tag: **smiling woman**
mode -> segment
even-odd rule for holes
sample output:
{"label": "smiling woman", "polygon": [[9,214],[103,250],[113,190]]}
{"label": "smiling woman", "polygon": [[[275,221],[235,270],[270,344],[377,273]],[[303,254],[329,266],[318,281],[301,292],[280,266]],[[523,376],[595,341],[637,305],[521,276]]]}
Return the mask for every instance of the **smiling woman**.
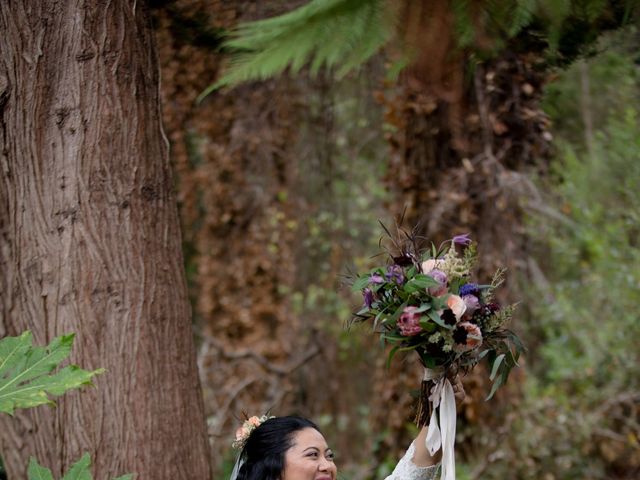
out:
{"label": "smiling woman", "polygon": [[336,480],[337,468],[334,462],[334,456],[333,451],[329,448],[323,435],[316,428],[305,428],[292,435],[292,444],[285,454],[285,467],[281,480]]}
{"label": "smiling woman", "polygon": [[[238,459],[230,480],[337,480],[337,467],[334,461],[334,454],[317,426],[308,419],[294,416],[252,418],[238,429],[235,445],[241,449]],[[439,469],[439,451],[433,458],[425,448],[426,429],[423,429],[387,480],[433,480]]]}

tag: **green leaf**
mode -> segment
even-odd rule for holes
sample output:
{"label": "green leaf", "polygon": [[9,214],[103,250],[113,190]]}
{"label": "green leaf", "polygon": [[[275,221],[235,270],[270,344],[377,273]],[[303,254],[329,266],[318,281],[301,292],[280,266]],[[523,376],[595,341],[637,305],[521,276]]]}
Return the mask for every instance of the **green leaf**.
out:
{"label": "green leaf", "polygon": [[386,364],[386,368],[389,369],[391,364],[392,359],[400,348],[400,346],[394,346],[390,351],[388,356]]}
{"label": "green leaf", "polygon": [[492,370],[490,376],[490,380],[493,381],[496,375],[501,364],[505,357],[505,354],[501,354],[499,355],[498,355],[493,363]]}
{"label": "green leaf", "polygon": [[389,325],[390,326],[394,326],[397,324],[397,320],[399,319],[403,312],[405,307],[407,306],[407,302],[404,302],[397,308],[393,315],[392,315],[387,319],[385,320],[385,324]]}
{"label": "green leaf", "polygon": [[28,480],[53,480],[52,474],[50,470],[44,467],[40,466],[34,457],[31,457],[29,463],[27,472]]}
{"label": "green leaf", "polygon": [[425,333],[432,333],[436,330],[437,326],[435,324],[424,317],[421,317],[419,324]]}
{"label": "green leaf", "polygon": [[313,0],[294,10],[279,16],[253,22],[241,24],[225,44],[226,48],[235,52],[231,67],[222,78],[205,90],[199,97],[199,101],[214,90],[226,85],[236,85],[246,81],[266,79],[278,75],[288,68],[292,74],[298,73],[305,65],[309,65],[311,74],[315,76],[321,68],[335,70],[337,78],[362,65],[390,40],[394,33],[393,19],[382,0]]}
{"label": "green leaf", "polygon": [[425,291],[426,288],[441,285],[436,280],[429,276],[424,274],[418,274],[404,285],[404,290],[408,293],[412,293],[418,291]]}
{"label": "green leaf", "polygon": [[92,480],[92,476],[90,471],[91,461],[90,454],[86,453],[76,463],[72,465],[68,472],[64,476],[61,480]]}
{"label": "green leaf", "polygon": [[503,377],[501,374],[494,382],[491,389],[490,394],[486,397],[485,401],[487,401],[491,399],[502,384],[504,380],[503,381]]}
{"label": "green leaf", "polygon": [[28,408],[40,405],[54,403],[50,400],[49,395],[58,396],[71,389],[91,384],[91,379],[94,375],[104,372],[103,368],[92,372],[83,370],[74,365],[68,366],[55,373],[51,373],[64,360],[68,357],[73,343],[74,335],[65,335],[55,338],[48,347],[32,346],[32,334],[28,331],[17,337],[6,337],[0,340],[0,412],[11,414],[17,408]]}
{"label": "green leaf", "polygon": [[430,309],[427,313],[428,317],[434,322],[438,325],[444,328],[451,330],[453,330],[454,326],[446,324],[441,318],[436,311]]}
{"label": "green leaf", "polygon": [[[73,464],[67,473],[63,476],[61,480],[93,480],[93,478],[90,470],[91,462],[90,454],[85,453],[77,462]],[[54,480],[51,471],[48,469],[39,465],[35,458],[31,457],[28,467],[28,480]],[[135,476],[132,474],[127,474],[116,478],[113,480],[132,480]]]}
{"label": "green leaf", "polygon": [[351,287],[353,292],[358,292],[365,288],[369,283],[369,276],[366,276],[356,279]]}

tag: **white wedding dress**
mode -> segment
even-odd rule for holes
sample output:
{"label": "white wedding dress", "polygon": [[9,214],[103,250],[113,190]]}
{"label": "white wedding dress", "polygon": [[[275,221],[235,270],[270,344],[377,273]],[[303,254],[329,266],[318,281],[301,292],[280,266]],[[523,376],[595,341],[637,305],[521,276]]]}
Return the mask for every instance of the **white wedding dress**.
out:
{"label": "white wedding dress", "polygon": [[391,475],[384,480],[434,480],[439,470],[439,464],[432,466],[424,467],[420,467],[414,464],[412,460],[415,452],[415,446],[413,441],[408,450],[396,466]]}

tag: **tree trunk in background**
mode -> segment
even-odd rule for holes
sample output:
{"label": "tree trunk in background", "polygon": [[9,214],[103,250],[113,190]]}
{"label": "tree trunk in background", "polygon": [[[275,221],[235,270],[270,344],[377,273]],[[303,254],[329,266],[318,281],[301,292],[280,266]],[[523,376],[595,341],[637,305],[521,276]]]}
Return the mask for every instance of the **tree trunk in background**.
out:
{"label": "tree trunk in background", "polygon": [[317,350],[310,345],[310,337],[299,335],[298,318],[289,307],[288,301],[296,270],[293,247],[297,242],[302,209],[292,189],[297,173],[295,150],[297,140],[298,116],[302,106],[293,82],[282,79],[214,92],[198,105],[195,98],[217,77],[225,57],[218,49],[220,31],[233,28],[238,22],[275,15],[288,8],[287,1],[273,7],[270,2],[236,1],[179,0],[163,6],[154,12],[162,73],[162,94],[167,135],[171,143],[171,158],[178,176],[178,194],[185,241],[186,263],[199,333],[199,361],[209,433],[213,441],[212,456],[214,468],[221,466],[243,412],[272,412],[276,414],[292,410],[291,404],[299,395],[290,375]]}
{"label": "tree trunk in background", "polygon": [[[395,95],[386,98],[387,120],[396,127],[396,133],[390,137],[392,151],[387,182],[395,197],[390,210],[398,214],[405,210],[405,228],[420,224],[420,233],[436,244],[456,234],[469,232],[480,247],[479,279],[487,281],[499,265],[509,268],[507,282],[513,285],[526,267],[521,260],[526,257],[527,246],[522,207],[524,202],[535,202],[535,189],[525,173],[533,169],[544,170],[550,154],[547,118],[539,105],[546,74],[538,64],[539,58],[535,53],[521,54],[506,50],[496,60],[475,66],[474,73],[465,73],[467,62],[455,59],[448,65],[449,79],[438,86],[409,75]],[[490,411],[483,399],[488,392],[485,376],[479,369],[465,380],[468,398],[462,412],[470,424],[480,422],[486,427],[495,421],[496,403],[505,392],[500,392]],[[408,368],[396,361],[392,374],[378,370],[375,398],[409,406],[413,399],[400,393],[417,387],[416,377],[404,373]],[[392,426],[382,406],[372,409],[384,414],[374,419],[375,425],[389,427],[389,435],[383,443],[381,454],[407,442],[410,434],[406,428],[406,417],[396,416]],[[455,78],[471,78],[466,82],[456,82]],[[450,73],[457,68],[458,74]]]}
{"label": "tree trunk in background", "polygon": [[124,0],[71,2],[49,1],[37,2],[5,1],[0,4],[0,29],[3,33],[0,62],[0,98],[2,161],[0,196],[1,335],[14,335],[29,328],[40,345],[63,333],[77,332],[72,360],[88,369],[105,367],[108,371],[95,380],[96,388],[64,395],[56,408],[40,407],[0,420],[0,441],[9,478],[24,478],[28,459],[32,454],[58,478],[86,450],[92,455],[95,478],[104,479],[132,471],[141,479],[209,479],[209,470],[202,400],[197,373],[181,251],[181,238],[166,143],[162,133],[155,46],[145,6]]}

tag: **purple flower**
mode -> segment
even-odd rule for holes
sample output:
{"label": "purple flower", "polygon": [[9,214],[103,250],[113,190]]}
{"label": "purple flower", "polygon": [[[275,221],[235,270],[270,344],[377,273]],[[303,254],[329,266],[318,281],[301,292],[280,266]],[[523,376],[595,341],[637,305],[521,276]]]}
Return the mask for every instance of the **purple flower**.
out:
{"label": "purple flower", "polygon": [[420,313],[415,311],[419,308],[412,306],[408,306],[403,309],[403,312],[399,318],[397,324],[399,328],[401,335],[406,336],[414,336],[420,333],[422,329],[419,323],[420,317]]}
{"label": "purple flower", "polygon": [[384,278],[378,273],[373,273],[369,278],[369,283],[372,284],[380,284],[384,283]]}
{"label": "purple flower", "polygon": [[472,283],[468,283],[466,284],[461,286],[459,292],[459,296],[463,297],[467,295],[473,295],[478,296],[478,295],[480,291],[478,284]]}
{"label": "purple flower", "polygon": [[467,294],[462,296],[462,300],[463,300],[466,306],[466,313],[471,314],[475,311],[480,307],[480,303],[478,297],[475,297],[477,296],[471,294]]}
{"label": "purple flower", "polygon": [[470,245],[473,241],[469,238],[470,234],[466,233],[468,234],[457,235],[453,237],[452,242],[455,244],[466,246]]}
{"label": "purple flower", "polygon": [[404,282],[404,274],[402,268],[398,265],[390,265],[387,270],[385,275],[388,281],[395,281],[399,286]]}
{"label": "purple flower", "polygon": [[444,295],[447,291],[447,283],[448,279],[446,273],[440,270],[435,269],[430,271],[428,275],[438,282],[440,286],[428,287],[426,292],[431,295],[436,297]]}
{"label": "purple flower", "polygon": [[370,289],[366,287],[363,291],[364,304],[367,308],[371,308],[372,305],[375,300],[375,296],[374,292]]}

